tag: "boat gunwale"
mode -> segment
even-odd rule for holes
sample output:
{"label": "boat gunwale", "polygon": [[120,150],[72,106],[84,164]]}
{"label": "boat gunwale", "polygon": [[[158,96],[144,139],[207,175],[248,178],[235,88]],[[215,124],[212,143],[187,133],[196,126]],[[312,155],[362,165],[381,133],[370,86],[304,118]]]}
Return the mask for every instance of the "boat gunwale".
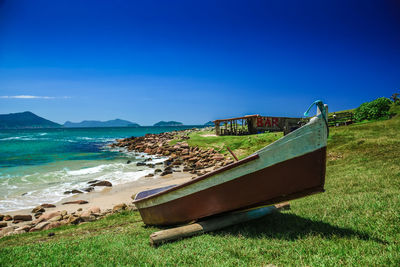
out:
{"label": "boat gunwale", "polygon": [[165,194],[198,182],[225,171],[226,171],[257,159],[260,157],[258,154],[253,154],[243,159],[225,166],[213,171],[203,175],[197,178],[178,185],[168,189],[160,192],[137,200],[135,199],[132,204],[134,204]]}

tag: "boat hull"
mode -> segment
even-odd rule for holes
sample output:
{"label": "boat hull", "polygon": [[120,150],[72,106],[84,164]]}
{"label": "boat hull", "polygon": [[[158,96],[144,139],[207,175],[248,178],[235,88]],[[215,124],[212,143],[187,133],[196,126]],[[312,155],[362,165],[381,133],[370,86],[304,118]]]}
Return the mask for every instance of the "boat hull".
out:
{"label": "boat hull", "polygon": [[167,202],[139,209],[142,218],[145,224],[152,225],[173,225],[185,223],[198,219],[230,211],[247,208],[276,203],[302,197],[324,191],[325,174],[326,166],[326,147],[324,146],[306,154],[286,160],[228,181]]}

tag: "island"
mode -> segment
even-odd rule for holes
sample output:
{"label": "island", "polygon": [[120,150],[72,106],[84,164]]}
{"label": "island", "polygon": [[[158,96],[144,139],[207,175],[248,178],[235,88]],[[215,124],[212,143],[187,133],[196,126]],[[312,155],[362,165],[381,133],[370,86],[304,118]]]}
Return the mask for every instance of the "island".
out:
{"label": "island", "polygon": [[161,127],[168,126],[183,126],[183,123],[175,121],[161,121],[159,122],[154,124],[153,126]]}
{"label": "island", "polygon": [[0,129],[19,129],[40,128],[58,128],[62,126],[59,124],[43,118],[29,111],[24,112],[5,114],[0,114]]}
{"label": "island", "polygon": [[125,120],[118,119],[114,119],[114,120],[103,121],[89,120],[85,120],[81,122],[73,123],[75,122],[66,121],[63,126],[68,128],[72,128],[89,127],[87,128],[94,127],[140,127],[140,125],[136,123]]}

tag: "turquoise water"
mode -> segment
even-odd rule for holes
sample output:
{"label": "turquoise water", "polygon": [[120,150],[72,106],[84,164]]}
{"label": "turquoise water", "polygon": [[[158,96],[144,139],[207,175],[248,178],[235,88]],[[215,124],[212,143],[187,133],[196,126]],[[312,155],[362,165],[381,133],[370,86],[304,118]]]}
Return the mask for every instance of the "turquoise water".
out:
{"label": "turquoise water", "polygon": [[[86,187],[89,180],[102,179],[111,181],[114,185],[134,181],[153,171],[145,166],[138,167],[135,163],[149,157],[155,162],[164,160],[160,158],[152,157],[148,155],[109,148],[108,144],[112,143],[115,139],[133,136],[142,136],[147,133],[158,133],[193,128],[182,126],[180,127],[99,128],[76,128],[13,130],[0,130],[0,213],[2,212],[34,207],[42,203],[55,203],[66,197],[62,192],[73,189],[82,189]],[[127,164],[128,159],[133,163]]]}

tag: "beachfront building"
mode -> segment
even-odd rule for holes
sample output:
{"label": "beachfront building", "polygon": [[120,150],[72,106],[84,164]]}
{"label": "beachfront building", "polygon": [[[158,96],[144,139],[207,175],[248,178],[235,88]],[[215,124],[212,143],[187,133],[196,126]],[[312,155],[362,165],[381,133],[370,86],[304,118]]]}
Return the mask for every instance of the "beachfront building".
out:
{"label": "beachfront building", "polygon": [[305,119],[301,118],[275,117],[262,116],[257,114],[253,115],[248,115],[241,117],[214,120],[216,135],[241,135],[254,134],[266,132],[283,132],[286,134],[300,127],[303,122],[305,122]]}

